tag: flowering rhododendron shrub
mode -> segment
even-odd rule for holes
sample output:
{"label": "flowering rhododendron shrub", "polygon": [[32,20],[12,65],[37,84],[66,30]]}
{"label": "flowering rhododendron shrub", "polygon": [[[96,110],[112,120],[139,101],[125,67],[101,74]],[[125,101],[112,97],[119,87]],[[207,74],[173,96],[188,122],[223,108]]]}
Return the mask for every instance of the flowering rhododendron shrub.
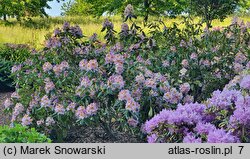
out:
{"label": "flowering rhododendron shrub", "polygon": [[205,142],[212,143],[222,143],[245,142],[249,142],[250,140],[250,91],[250,74],[249,70],[237,76],[227,84],[222,91],[216,90],[218,91],[213,92],[212,97],[203,103],[191,103],[183,105],[179,104],[176,110],[165,109],[151,119],[147,121],[143,127],[143,131],[148,134],[147,139],[149,143],[162,142],[174,142],[197,143]]}
{"label": "flowering rhododendron shrub", "polygon": [[250,35],[249,30],[250,26],[249,22],[245,23],[239,19],[235,18],[230,26],[214,28],[210,30],[203,30],[202,26],[193,24],[188,21],[185,22],[185,27],[181,30],[176,23],[173,27],[165,28],[164,31],[160,30],[155,30],[153,38],[156,39],[156,43],[160,47],[157,52],[153,51],[149,53],[149,58],[152,63],[149,68],[166,75],[172,79],[170,84],[177,87],[181,84],[188,83],[190,87],[190,91],[188,93],[194,97],[194,100],[200,102],[208,98],[215,89],[223,89],[224,85],[228,83],[232,78],[244,69],[249,67],[249,58]]}
{"label": "flowering rhododendron shrub", "polygon": [[20,121],[23,125],[36,127],[42,131],[48,132],[53,129],[57,129],[58,137],[64,137],[70,128],[78,123],[83,124],[100,124],[105,130],[111,134],[112,125],[117,123],[127,125],[137,126],[138,120],[137,116],[131,114],[138,114],[141,105],[131,95],[124,104],[118,98],[123,90],[132,85],[130,82],[140,71],[137,67],[138,64],[133,61],[126,52],[124,52],[119,43],[110,48],[106,48],[105,44],[98,42],[94,34],[89,40],[84,41],[80,38],[84,37],[81,30],[78,26],[71,26],[66,22],[62,29],[56,29],[52,37],[47,40],[46,46],[42,52],[38,52],[33,54],[31,59],[27,61],[23,64],[18,66],[14,66],[12,71],[16,78],[16,82],[17,86],[16,91],[12,94],[11,99],[7,99],[4,106],[12,112],[12,122]]}
{"label": "flowering rhododendron shrub", "polygon": [[[21,65],[15,66],[12,68],[13,75],[16,79],[16,91],[12,94],[11,99],[5,100],[5,106],[12,114],[12,123],[21,121],[22,125],[34,127],[43,132],[49,133],[53,130],[56,130],[58,139],[63,138],[71,127],[78,124],[93,125],[100,125],[112,137],[114,126],[118,129],[127,130],[131,128],[138,131],[142,122],[164,107],[164,100],[162,96],[165,91],[171,88],[168,84],[167,80],[162,74],[153,72],[147,69],[145,62],[139,60],[135,53],[137,48],[126,47],[126,45],[118,42],[113,45],[107,45],[98,41],[95,34],[87,40],[83,40],[83,35],[81,29],[77,26],[72,27],[69,23],[65,23],[62,29],[55,29],[53,36],[46,41],[46,47],[40,52],[33,52],[32,57]],[[173,88],[174,92],[178,94],[171,99],[175,102],[181,101],[184,96]],[[112,29],[112,23],[105,20],[103,28],[109,33],[108,29]],[[162,106],[151,108],[156,102],[161,103]],[[141,45],[145,44],[142,41]]]}
{"label": "flowering rhododendron shrub", "polygon": [[[239,126],[237,114],[246,109],[240,108],[236,111],[237,103],[244,103],[245,96],[241,91],[245,92],[249,87],[248,82],[249,76],[244,77],[237,89],[226,89],[222,91],[223,87],[244,69],[250,68],[249,57],[250,34],[248,24],[235,22],[228,27],[202,31],[199,25],[194,25],[187,21],[184,29],[180,30],[176,23],[173,27],[161,29],[162,21],[159,25],[152,23],[144,28],[151,30],[146,34],[143,28],[137,25],[133,20],[133,9],[129,9],[125,16],[131,21],[131,27],[124,22],[119,33],[115,32],[113,23],[107,19],[103,24],[102,31],[106,33],[104,42],[100,42],[96,33],[88,38],[84,36],[82,30],[77,26],[71,26],[66,22],[61,29],[56,29],[52,36],[48,38],[42,51],[32,53],[32,57],[22,64],[13,67],[12,72],[16,82],[16,91],[12,94],[11,99],[7,99],[4,104],[7,110],[12,113],[12,123],[18,122],[26,126],[36,127],[39,131],[47,133],[56,132],[58,140],[63,139],[70,128],[76,125],[82,125],[101,126],[110,137],[115,137],[113,132],[117,130],[126,131],[130,130],[139,135],[146,132],[149,142],[244,142],[249,140],[245,134],[247,126],[242,130],[242,125]],[[229,118],[232,125],[228,126]]]}

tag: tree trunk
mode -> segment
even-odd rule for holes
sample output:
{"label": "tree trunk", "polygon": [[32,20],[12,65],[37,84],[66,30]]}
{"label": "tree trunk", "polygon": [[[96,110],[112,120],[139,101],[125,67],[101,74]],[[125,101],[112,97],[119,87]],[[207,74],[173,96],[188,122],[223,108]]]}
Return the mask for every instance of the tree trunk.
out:
{"label": "tree trunk", "polygon": [[149,9],[150,5],[149,0],[144,0],[144,8],[146,12],[144,17],[144,21],[147,22],[148,21],[149,13]]}
{"label": "tree trunk", "polygon": [[211,22],[208,20],[206,20],[206,26],[209,30],[212,26],[211,25]]}
{"label": "tree trunk", "polygon": [[205,15],[204,19],[205,17],[206,26],[208,29],[212,27],[211,24],[211,22],[209,10],[208,6],[206,6],[205,9]]}
{"label": "tree trunk", "polygon": [[7,17],[5,13],[3,16],[4,21],[7,21]]}

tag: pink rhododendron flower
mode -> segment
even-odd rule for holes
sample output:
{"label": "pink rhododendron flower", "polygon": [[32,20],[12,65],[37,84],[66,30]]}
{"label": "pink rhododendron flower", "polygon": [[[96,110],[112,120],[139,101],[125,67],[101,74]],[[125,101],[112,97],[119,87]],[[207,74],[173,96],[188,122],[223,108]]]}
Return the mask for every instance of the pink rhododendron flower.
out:
{"label": "pink rhododendron flower", "polygon": [[23,118],[22,119],[22,124],[23,126],[27,126],[31,124],[33,120],[34,119],[30,119],[32,118],[26,114],[26,116],[25,114]]}
{"label": "pink rhododendron flower", "polygon": [[83,106],[82,106],[78,107],[79,108],[75,111],[77,112],[75,113],[77,118],[79,119],[83,119],[87,117],[87,113],[85,107]]}

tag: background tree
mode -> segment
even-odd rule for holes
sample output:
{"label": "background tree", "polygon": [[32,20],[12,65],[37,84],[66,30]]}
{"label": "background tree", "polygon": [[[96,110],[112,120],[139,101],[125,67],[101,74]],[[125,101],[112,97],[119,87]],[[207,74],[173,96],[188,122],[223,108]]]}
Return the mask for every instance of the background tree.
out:
{"label": "background tree", "polygon": [[11,10],[10,5],[11,7],[11,1],[9,0],[0,0],[0,17],[3,17],[4,20],[7,20],[7,16],[10,15],[11,11],[9,10]]}
{"label": "background tree", "polygon": [[127,1],[121,0],[104,0],[106,1],[100,0],[76,0],[73,4],[70,9],[65,12],[66,16],[67,14],[74,15],[78,15],[84,13],[81,8],[87,8],[87,12],[95,16],[102,16],[104,13],[109,14],[115,14],[122,13],[125,8],[128,4],[132,4],[133,5],[135,9],[136,15],[143,16],[145,20],[146,21],[147,21],[149,16],[151,15],[160,16],[158,15],[167,16],[174,16],[177,14],[181,13],[185,8],[186,4],[186,0],[125,0]]}
{"label": "background tree", "polygon": [[218,19],[222,21],[229,15],[233,13],[237,8],[239,6],[246,3],[244,3],[245,1],[243,0],[189,0],[189,12],[194,15],[202,17],[203,22],[205,22],[208,29],[212,27],[212,22],[214,19]]}
{"label": "background tree", "polygon": [[93,7],[91,3],[87,3],[81,0],[77,0],[71,1],[71,0],[67,2],[65,2],[62,6],[62,8],[61,8],[63,12],[62,15],[70,16],[79,15],[83,16],[86,15],[91,15],[92,13],[91,8]]}
{"label": "background tree", "polygon": [[[19,20],[24,17],[28,17],[28,18],[36,16],[48,16],[45,11],[46,8],[50,9],[51,7],[47,3],[54,0],[0,0],[0,17],[3,17],[4,20],[7,20],[7,17],[14,17],[18,19]],[[57,0],[59,2],[64,0]]]}

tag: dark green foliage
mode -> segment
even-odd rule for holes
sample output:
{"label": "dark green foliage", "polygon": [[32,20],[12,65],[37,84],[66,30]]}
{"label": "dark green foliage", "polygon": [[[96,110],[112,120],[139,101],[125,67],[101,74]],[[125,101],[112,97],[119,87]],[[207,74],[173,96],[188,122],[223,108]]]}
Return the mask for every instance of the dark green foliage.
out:
{"label": "dark green foliage", "polygon": [[212,20],[217,19],[218,19],[222,21],[229,15],[233,13],[239,5],[243,4],[244,0],[191,0],[189,1],[190,5],[189,6],[190,12],[198,16],[201,16],[209,29],[211,26]]}
{"label": "dark green foliage", "polygon": [[33,128],[29,129],[28,127],[25,127],[19,124],[18,124],[13,127],[5,126],[1,126],[0,129],[0,143],[51,143],[51,140],[44,135],[39,133]]}
{"label": "dark green foliage", "polygon": [[61,9],[63,10],[63,15],[69,16],[74,15],[80,16],[91,15],[92,13],[92,4],[84,2],[81,0],[77,0],[71,1],[71,0],[68,2],[64,3]]}
{"label": "dark green foliage", "polygon": [[23,62],[29,57],[30,53],[30,52],[27,46],[25,45],[21,45],[7,44],[4,46],[0,47],[0,86],[1,86],[0,88],[7,87],[13,87],[12,82],[14,81],[9,77],[11,73],[11,69],[14,64],[19,64]]}
{"label": "dark green foliage", "polygon": [[166,0],[162,1],[156,0],[129,0],[125,1],[121,0],[104,0],[106,1],[98,0],[76,0],[75,2],[71,4],[71,8],[67,10],[66,10],[65,14],[68,15],[82,15],[83,13],[88,15],[91,14],[96,16],[100,16],[104,14],[104,13],[111,14],[123,13],[123,12],[125,8],[128,4],[132,4],[134,6],[136,14],[145,18],[143,19],[147,22],[149,16],[151,15],[155,15],[157,16],[161,15],[174,16],[181,13],[185,8],[186,4],[185,0],[170,0],[166,1]]}
{"label": "dark green foliage", "polygon": [[[50,9],[51,7],[47,3],[54,0],[0,0],[0,19],[1,17],[6,21],[8,17],[14,17],[18,20],[20,20],[23,18],[28,18],[28,19],[35,16],[48,16],[45,11],[45,8]],[[57,0],[59,2],[64,0]]]}

